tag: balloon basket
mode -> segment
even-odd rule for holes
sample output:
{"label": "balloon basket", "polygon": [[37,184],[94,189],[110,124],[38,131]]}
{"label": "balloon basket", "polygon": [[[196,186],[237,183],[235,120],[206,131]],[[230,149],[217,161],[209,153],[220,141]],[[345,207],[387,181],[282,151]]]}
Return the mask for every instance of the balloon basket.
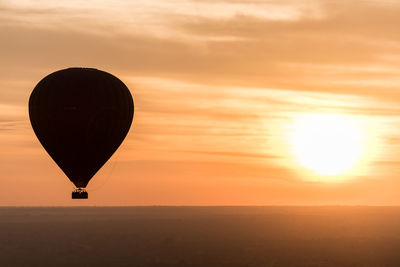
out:
{"label": "balloon basket", "polygon": [[82,188],[79,188],[75,189],[72,193],[72,199],[88,199],[88,192],[86,191]]}

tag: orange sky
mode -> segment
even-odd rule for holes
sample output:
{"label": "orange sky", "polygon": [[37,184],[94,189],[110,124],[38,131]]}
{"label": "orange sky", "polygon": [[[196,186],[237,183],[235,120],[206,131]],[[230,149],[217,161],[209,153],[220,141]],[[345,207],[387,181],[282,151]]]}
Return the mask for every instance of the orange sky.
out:
{"label": "orange sky", "polygon": [[[400,4],[396,1],[285,1],[160,1],[100,1],[0,0],[0,205],[294,205],[354,204],[367,205],[400,205],[399,155],[400,151]],[[30,126],[27,109],[30,92],[41,78],[56,70],[75,66],[94,67],[111,73],[120,78],[131,90],[135,103],[135,115],[133,127],[120,149],[88,185],[89,201],[71,201],[70,196],[73,186],[40,145]],[[287,135],[297,115],[322,113],[345,114],[361,124],[365,135],[364,160],[359,162],[355,171],[344,173],[336,183],[324,175],[309,180],[308,173],[293,157]]]}

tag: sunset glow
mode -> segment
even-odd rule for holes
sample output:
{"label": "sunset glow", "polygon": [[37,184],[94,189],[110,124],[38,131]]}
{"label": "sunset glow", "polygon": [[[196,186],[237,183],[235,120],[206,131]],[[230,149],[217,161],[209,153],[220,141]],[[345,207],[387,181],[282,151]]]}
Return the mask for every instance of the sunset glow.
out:
{"label": "sunset glow", "polygon": [[332,114],[312,114],[298,117],[293,124],[293,131],[291,134],[291,141],[294,155],[301,166],[312,170],[321,175],[329,175],[327,176],[342,174],[348,170],[361,158],[364,148],[362,132],[357,126],[357,121],[348,116]]}
{"label": "sunset glow", "polygon": [[400,66],[399,47],[400,3],[395,1],[325,1],[321,0],[277,1],[171,1],[167,0],[131,1],[97,1],[0,0],[1,63],[0,70],[0,205],[79,205],[68,198],[72,184],[43,148],[33,132],[28,115],[28,99],[35,85],[45,76],[58,70],[73,67],[88,67],[106,71],[124,82],[133,96],[135,111],[132,127],[119,149],[91,180],[87,189],[91,196],[86,205],[322,205],[326,204],[399,205],[400,133]]}
{"label": "sunset glow", "polygon": [[399,267],[400,203],[400,0],[111,0],[0,0],[0,190],[1,252],[0,267],[27,266],[201,266],[302,267],[306,266],[343,267]]}

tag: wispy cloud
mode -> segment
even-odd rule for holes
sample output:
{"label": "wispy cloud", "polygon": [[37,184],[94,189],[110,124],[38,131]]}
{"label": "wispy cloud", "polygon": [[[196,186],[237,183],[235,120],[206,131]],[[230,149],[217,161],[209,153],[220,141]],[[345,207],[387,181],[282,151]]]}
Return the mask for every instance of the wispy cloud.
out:
{"label": "wispy cloud", "polygon": [[[397,34],[398,17],[396,11],[400,9],[397,5],[384,5],[358,1],[349,3],[322,2],[318,4],[323,15],[317,17],[302,16],[294,20],[275,20],[253,14],[251,10],[256,9],[265,12],[260,3],[249,3],[247,9],[236,2],[220,4],[239,6],[243,12],[230,12],[226,17],[213,17],[212,12],[201,15],[194,12],[190,5],[205,5],[211,8],[213,4],[207,3],[191,2],[179,12],[185,15],[170,14],[170,7],[177,3],[162,4],[154,2],[131,5],[131,9],[139,13],[156,7],[153,12],[160,12],[159,16],[142,18],[131,15],[129,19],[122,16],[107,16],[100,20],[95,10],[82,6],[82,13],[76,12],[72,7],[78,7],[77,3],[64,6],[65,10],[52,9],[50,3],[36,9],[31,5],[7,5],[8,12],[3,13],[2,21],[9,21],[0,28],[2,36],[7,36],[0,48],[9,51],[4,58],[11,68],[29,64],[31,68],[46,70],[74,65],[92,65],[132,75],[163,77],[196,83],[283,89],[292,90],[330,92],[346,94],[379,95],[388,98],[398,97],[398,60],[393,60],[400,50]],[[45,21],[44,27],[34,19],[34,14],[20,17],[28,23],[22,24],[14,23],[18,12],[29,12],[30,8],[40,13],[39,18]],[[294,5],[267,2],[267,5],[303,10],[302,4]],[[58,22],[49,21],[42,14],[55,12]],[[160,29],[147,29],[161,24],[174,34],[161,35],[167,31]],[[123,14],[130,8],[121,4],[120,10]],[[106,21],[116,19],[115,23]],[[108,4],[101,2],[100,6]],[[114,7],[111,12],[116,12]]]}
{"label": "wispy cloud", "polygon": [[29,128],[27,106],[30,92],[39,80],[55,70],[75,66],[95,67],[109,72],[121,78],[133,92],[136,107],[133,129],[122,147],[123,168],[125,176],[138,168],[142,174],[150,179],[162,174],[177,180],[196,175],[197,179],[223,179],[229,183],[229,178],[267,180],[271,188],[285,188],[292,192],[303,186],[289,162],[290,152],[285,135],[295,114],[320,113],[340,113],[355,117],[366,124],[384,153],[370,160],[371,165],[381,168],[396,166],[396,149],[400,149],[397,135],[400,115],[400,70],[400,37],[398,33],[400,4],[388,1],[226,1],[98,1],[2,0],[0,6],[0,48],[3,52],[0,65],[0,131],[4,151],[2,156],[7,162],[25,157],[32,161],[38,160],[33,155],[40,148]]}

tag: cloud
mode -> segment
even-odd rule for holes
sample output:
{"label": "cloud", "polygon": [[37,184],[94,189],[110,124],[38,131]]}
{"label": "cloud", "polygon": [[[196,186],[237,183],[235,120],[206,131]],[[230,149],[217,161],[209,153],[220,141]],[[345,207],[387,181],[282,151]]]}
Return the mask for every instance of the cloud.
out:
{"label": "cloud", "polygon": [[180,151],[186,153],[200,154],[217,156],[226,157],[235,157],[254,158],[271,159],[275,159],[279,158],[279,157],[275,155],[271,155],[258,153],[252,153],[236,152],[232,152],[214,151]]}
{"label": "cloud", "polygon": [[[260,176],[270,168],[275,172],[273,161],[281,159],[286,152],[281,148],[270,149],[281,139],[283,126],[294,114],[312,112],[342,112],[362,116],[390,117],[391,123],[399,114],[398,104],[400,100],[398,55],[400,51],[398,28],[400,6],[370,3],[326,1],[313,4],[315,12],[308,16],[306,1],[295,5],[288,1],[278,4],[268,1],[253,1],[243,4],[238,1],[228,3],[224,1],[212,2],[193,1],[175,12],[169,7],[176,7],[176,3],[151,1],[141,4],[124,4],[106,9],[110,4],[101,2],[100,6],[92,9],[85,4],[79,9],[73,4],[54,8],[49,0],[42,8],[30,5],[3,6],[0,18],[0,36],[5,36],[0,43],[2,53],[0,89],[0,108],[4,105],[3,119],[12,119],[14,107],[19,107],[18,116],[27,120],[27,100],[32,89],[41,78],[55,70],[75,66],[94,67],[108,71],[122,79],[134,93],[136,109],[132,135],[128,136],[128,148],[154,160],[160,157],[165,161],[175,151],[191,151],[198,155],[219,160],[230,155],[233,165],[245,158],[264,160],[272,165],[253,173],[251,166],[234,167],[230,165],[219,166],[222,172],[225,168],[241,169],[243,174]],[[227,13],[209,12],[214,8],[227,6]],[[267,12],[273,10],[289,10],[280,17]],[[193,166],[192,171],[210,167],[211,163]],[[178,159],[194,155],[179,152]],[[198,11],[192,7],[206,7]],[[13,127],[5,124],[4,129]],[[127,10],[119,13],[125,6]],[[285,175],[276,175],[283,179]]]}
{"label": "cloud", "polygon": [[399,166],[400,168],[400,161],[378,161],[374,162],[374,164],[379,165],[386,165]]}
{"label": "cloud", "polygon": [[134,168],[141,173],[146,173],[151,176],[154,175],[152,169],[156,168],[163,173],[163,177],[167,179],[172,177],[180,179],[184,179],[201,180],[206,181],[212,179],[223,180],[221,179],[237,180],[241,181],[249,179],[250,177],[266,181],[271,180],[296,181],[296,174],[285,168],[279,167],[265,163],[263,164],[252,164],[236,162],[214,162],[210,161],[176,160],[135,160],[131,161],[121,161],[118,163],[122,169],[127,169]]}
{"label": "cloud", "polygon": [[0,131],[6,131],[15,130],[17,126],[18,122],[16,121],[4,120],[6,121],[0,121]]}
{"label": "cloud", "polygon": [[[105,16],[105,22],[99,18],[97,7],[92,10],[85,6],[82,13],[75,13],[75,7],[67,5],[58,11],[50,6],[41,9],[30,6],[2,7],[7,11],[2,20],[9,21],[0,28],[2,36],[7,36],[0,46],[1,50],[8,51],[3,60],[12,68],[27,68],[47,70],[75,65],[96,66],[131,75],[162,77],[195,83],[266,88],[277,88],[289,90],[314,91],[362,95],[377,94],[376,89],[381,86],[386,88],[378,93],[389,98],[399,95],[396,88],[399,83],[397,62],[389,62],[385,59],[400,52],[396,25],[400,22],[397,14],[400,9],[398,5],[382,5],[366,2],[362,4],[355,2],[318,2],[323,16],[302,16],[295,20],[273,20],[254,14],[251,10],[261,10],[261,1],[245,4],[247,9],[236,2],[217,2],[233,7],[240,6],[243,12],[231,12],[224,17],[207,16],[201,12],[191,13],[190,5],[199,6],[200,2],[189,2],[188,6],[180,11],[181,15],[173,14],[168,3],[152,2],[158,16],[137,19],[135,26],[124,16],[109,22],[110,16]],[[303,10],[305,2],[295,5],[267,2],[266,5]],[[157,27],[164,24],[172,33],[168,35],[159,34],[161,28],[146,31],[147,27]],[[25,17],[26,23],[22,24],[15,22],[15,15],[21,13],[33,14]],[[55,15],[58,21],[48,20],[44,14]],[[43,25],[33,19],[36,15],[47,23]],[[144,10],[150,10],[150,6],[143,4]],[[126,6],[128,10],[139,11],[130,6]],[[204,6],[215,6],[209,2]],[[125,31],[123,25],[130,29]]]}

